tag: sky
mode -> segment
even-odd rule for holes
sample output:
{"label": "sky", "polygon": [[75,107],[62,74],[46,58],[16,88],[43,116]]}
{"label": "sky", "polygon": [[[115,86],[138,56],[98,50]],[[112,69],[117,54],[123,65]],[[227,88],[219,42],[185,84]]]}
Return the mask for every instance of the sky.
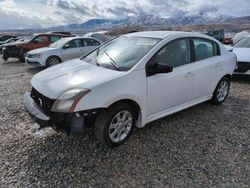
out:
{"label": "sky", "polygon": [[166,18],[192,15],[200,13],[207,13],[213,16],[217,16],[224,15],[237,17],[250,15],[250,0],[0,0],[0,30],[7,29],[32,28],[44,28],[54,26],[76,23],[82,23],[93,18],[117,18],[142,14],[147,14],[154,15]]}

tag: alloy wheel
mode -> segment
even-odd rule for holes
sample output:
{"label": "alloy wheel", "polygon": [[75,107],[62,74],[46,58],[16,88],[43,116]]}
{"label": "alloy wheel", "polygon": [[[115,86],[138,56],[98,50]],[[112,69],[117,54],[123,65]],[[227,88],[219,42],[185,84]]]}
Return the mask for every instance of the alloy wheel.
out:
{"label": "alloy wheel", "polygon": [[109,129],[109,137],[111,141],[117,143],[123,141],[129,134],[132,128],[133,120],[132,115],[129,111],[125,110],[118,112],[113,118],[110,124]]}
{"label": "alloy wheel", "polygon": [[221,101],[225,100],[226,97],[228,93],[229,87],[229,85],[227,81],[225,80],[223,80],[220,84],[217,91],[217,98],[219,102],[223,102]]}

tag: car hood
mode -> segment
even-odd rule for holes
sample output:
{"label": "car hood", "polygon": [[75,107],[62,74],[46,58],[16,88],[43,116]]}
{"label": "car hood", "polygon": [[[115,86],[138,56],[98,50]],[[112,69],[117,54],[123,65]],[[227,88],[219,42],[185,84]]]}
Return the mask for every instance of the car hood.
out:
{"label": "car hood", "polygon": [[20,46],[18,45],[28,44],[29,42],[30,41],[25,41],[19,42],[21,41],[17,42],[14,42],[5,44],[5,46]]}
{"label": "car hood", "polygon": [[58,50],[55,48],[43,47],[45,48],[40,48],[33,50],[27,53],[30,54],[38,54],[50,51]]}
{"label": "car hood", "polygon": [[108,69],[89,64],[79,59],[75,59],[70,61],[54,66],[43,71],[37,74],[32,78],[31,83],[34,88],[42,94],[51,99],[57,99],[60,95],[69,90],[75,88],[83,88],[90,89],[94,87],[103,83],[121,76],[125,74],[125,72],[122,72]]}
{"label": "car hood", "polygon": [[237,61],[240,62],[250,62],[250,48],[234,48],[233,51],[236,55],[237,57]]}

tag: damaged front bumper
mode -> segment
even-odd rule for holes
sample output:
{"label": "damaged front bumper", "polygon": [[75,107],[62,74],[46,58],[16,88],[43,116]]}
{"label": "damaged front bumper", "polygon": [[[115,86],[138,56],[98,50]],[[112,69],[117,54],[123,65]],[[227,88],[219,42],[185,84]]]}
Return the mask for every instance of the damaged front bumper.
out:
{"label": "damaged front bumper", "polygon": [[33,119],[35,119],[37,123],[41,125],[42,126],[49,126],[51,119],[48,115],[46,115],[43,111],[36,103],[33,99],[30,94],[30,92],[26,92],[23,96],[23,103],[27,111]]}
{"label": "damaged front bumper", "polygon": [[[41,128],[47,127],[47,126],[51,127],[57,131],[65,131],[69,133],[82,132],[86,126],[84,125],[88,125],[93,124],[94,121],[98,111],[98,109],[84,111],[80,112],[72,113],[60,113],[48,111],[48,109],[43,109],[43,105],[46,106],[46,100],[40,94],[38,95],[33,89],[33,93],[27,92],[23,95],[23,103],[25,107],[25,108],[32,118],[39,124]],[[33,98],[35,93],[37,98]]]}

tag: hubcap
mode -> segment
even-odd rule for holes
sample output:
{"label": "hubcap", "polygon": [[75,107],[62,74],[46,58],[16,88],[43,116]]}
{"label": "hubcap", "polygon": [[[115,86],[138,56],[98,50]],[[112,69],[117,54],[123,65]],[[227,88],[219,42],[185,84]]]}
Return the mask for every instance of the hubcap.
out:
{"label": "hubcap", "polygon": [[51,58],[49,62],[49,66],[53,66],[59,64],[61,62],[56,58]]}
{"label": "hubcap", "polygon": [[228,88],[229,86],[227,81],[222,81],[219,86],[218,89],[217,94],[217,98],[219,102],[222,102],[226,97],[228,93]]}
{"label": "hubcap", "polygon": [[112,120],[109,127],[109,137],[111,141],[116,143],[124,140],[128,135],[132,127],[132,115],[129,111],[125,110],[123,110],[116,114]]}

